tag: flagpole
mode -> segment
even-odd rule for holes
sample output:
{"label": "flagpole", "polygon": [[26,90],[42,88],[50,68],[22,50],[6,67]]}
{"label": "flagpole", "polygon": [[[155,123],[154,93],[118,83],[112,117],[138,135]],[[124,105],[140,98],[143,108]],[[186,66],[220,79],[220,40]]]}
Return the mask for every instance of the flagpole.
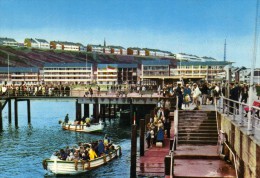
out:
{"label": "flagpole", "polygon": [[254,38],[253,55],[253,56],[251,64],[251,72],[250,79],[249,94],[249,98],[248,102],[249,106],[248,119],[248,127],[247,129],[249,135],[251,130],[252,131],[253,128],[252,123],[251,110],[253,99],[253,84],[254,72],[256,60],[257,55],[258,37],[258,10],[259,0],[257,0],[256,9],[255,27]]}

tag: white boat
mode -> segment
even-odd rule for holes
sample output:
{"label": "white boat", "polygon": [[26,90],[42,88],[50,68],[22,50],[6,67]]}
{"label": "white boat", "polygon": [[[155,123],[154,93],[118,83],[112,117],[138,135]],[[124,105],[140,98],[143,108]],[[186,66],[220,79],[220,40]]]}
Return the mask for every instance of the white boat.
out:
{"label": "white boat", "polygon": [[43,168],[52,173],[56,175],[75,175],[79,174],[84,173],[91,170],[106,164],[119,156],[121,156],[121,147],[113,144],[114,148],[114,150],[110,151],[109,154],[106,154],[93,160],[85,161],[85,163],[83,163],[79,160],[78,162],[72,161],[70,161],[60,160],[57,156],[53,155],[48,159],[43,160]]}
{"label": "white boat", "polygon": [[100,121],[98,122],[100,123],[91,123],[90,125],[82,124],[65,123],[61,123],[62,128],[65,130],[67,130],[79,132],[101,132],[103,130],[104,126],[104,122]]}

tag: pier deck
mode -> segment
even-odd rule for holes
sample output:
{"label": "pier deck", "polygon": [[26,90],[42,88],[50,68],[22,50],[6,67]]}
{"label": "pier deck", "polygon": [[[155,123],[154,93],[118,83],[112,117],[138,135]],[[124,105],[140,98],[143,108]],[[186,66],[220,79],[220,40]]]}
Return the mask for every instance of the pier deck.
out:
{"label": "pier deck", "polygon": [[170,138],[167,138],[165,135],[164,142],[164,146],[161,148],[154,146],[156,145],[152,145],[152,147],[148,148],[146,148],[144,155],[145,156],[139,157],[137,159],[137,166],[136,170],[137,172],[137,176],[142,177],[164,177],[165,166],[164,165],[164,160],[165,156],[169,154],[170,144],[170,139],[174,137],[174,122],[172,121],[171,123]]}

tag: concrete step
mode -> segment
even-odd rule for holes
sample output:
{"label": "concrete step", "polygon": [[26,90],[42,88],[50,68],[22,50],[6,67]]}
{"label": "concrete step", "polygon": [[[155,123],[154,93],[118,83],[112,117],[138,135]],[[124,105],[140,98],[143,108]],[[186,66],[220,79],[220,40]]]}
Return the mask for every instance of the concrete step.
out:
{"label": "concrete step", "polygon": [[202,140],[200,141],[209,140],[218,140],[218,136],[197,136],[187,135],[185,136],[179,136],[178,139],[183,141],[186,140]]}
{"label": "concrete step", "polygon": [[195,123],[191,122],[193,123],[189,123],[189,125],[186,124],[188,123],[184,122],[181,122],[177,125],[182,126],[186,126],[198,125],[199,123],[199,126],[216,126],[216,122],[207,122]]}
{"label": "concrete step", "polygon": [[217,126],[216,125],[212,126],[202,126],[200,125],[196,126],[192,125],[186,126],[179,125],[178,128],[178,130],[189,128],[191,129],[204,130],[204,129],[207,130],[216,129],[217,131]]}
{"label": "concrete step", "polygon": [[178,135],[179,137],[184,136],[188,135],[187,134],[191,136],[199,136],[197,137],[203,136],[201,137],[205,136],[209,136],[218,137],[218,133],[216,132],[212,133],[214,132],[210,133],[209,132],[201,133],[197,132],[199,133],[187,133],[181,132],[183,133],[178,133]]}
{"label": "concrete step", "polygon": [[203,145],[216,145],[217,144],[217,140],[212,140],[214,139],[210,140],[178,140],[178,144],[188,144]]}
{"label": "concrete step", "polygon": [[196,130],[189,128],[185,129],[179,129],[178,131],[179,135],[181,133],[218,133],[217,130],[213,129],[215,130],[204,129],[206,130]]}

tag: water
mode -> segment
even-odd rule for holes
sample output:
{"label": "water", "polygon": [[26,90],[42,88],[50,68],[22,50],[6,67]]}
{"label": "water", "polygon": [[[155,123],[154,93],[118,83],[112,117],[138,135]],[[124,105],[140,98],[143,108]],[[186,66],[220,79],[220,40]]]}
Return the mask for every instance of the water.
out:
{"label": "water", "polygon": [[27,120],[27,109],[26,102],[18,102],[19,108],[18,114],[19,112],[18,130],[14,126],[14,112],[12,116],[12,124],[8,125],[8,111],[7,106],[3,111],[3,117],[4,131],[0,133],[0,169],[1,167],[0,176],[1,178],[24,177],[24,178],[55,177],[54,175],[47,174],[47,171],[42,168],[42,160],[50,157],[53,152],[68,145],[74,144],[83,141],[102,139],[105,133],[109,135],[113,142],[120,145],[122,148],[122,156],[108,164],[82,175],[74,176],[65,176],[69,177],[130,177],[130,166],[131,134],[131,130],[130,126],[119,126],[119,121],[113,119],[110,124],[107,120],[107,122],[103,133],[97,134],[80,133],[68,131],[63,131],[58,123],[59,120],[63,120],[67,112],[71,119],[75,117],[75,102],[63,102],[31,101],[31,125],[28,125]]}

